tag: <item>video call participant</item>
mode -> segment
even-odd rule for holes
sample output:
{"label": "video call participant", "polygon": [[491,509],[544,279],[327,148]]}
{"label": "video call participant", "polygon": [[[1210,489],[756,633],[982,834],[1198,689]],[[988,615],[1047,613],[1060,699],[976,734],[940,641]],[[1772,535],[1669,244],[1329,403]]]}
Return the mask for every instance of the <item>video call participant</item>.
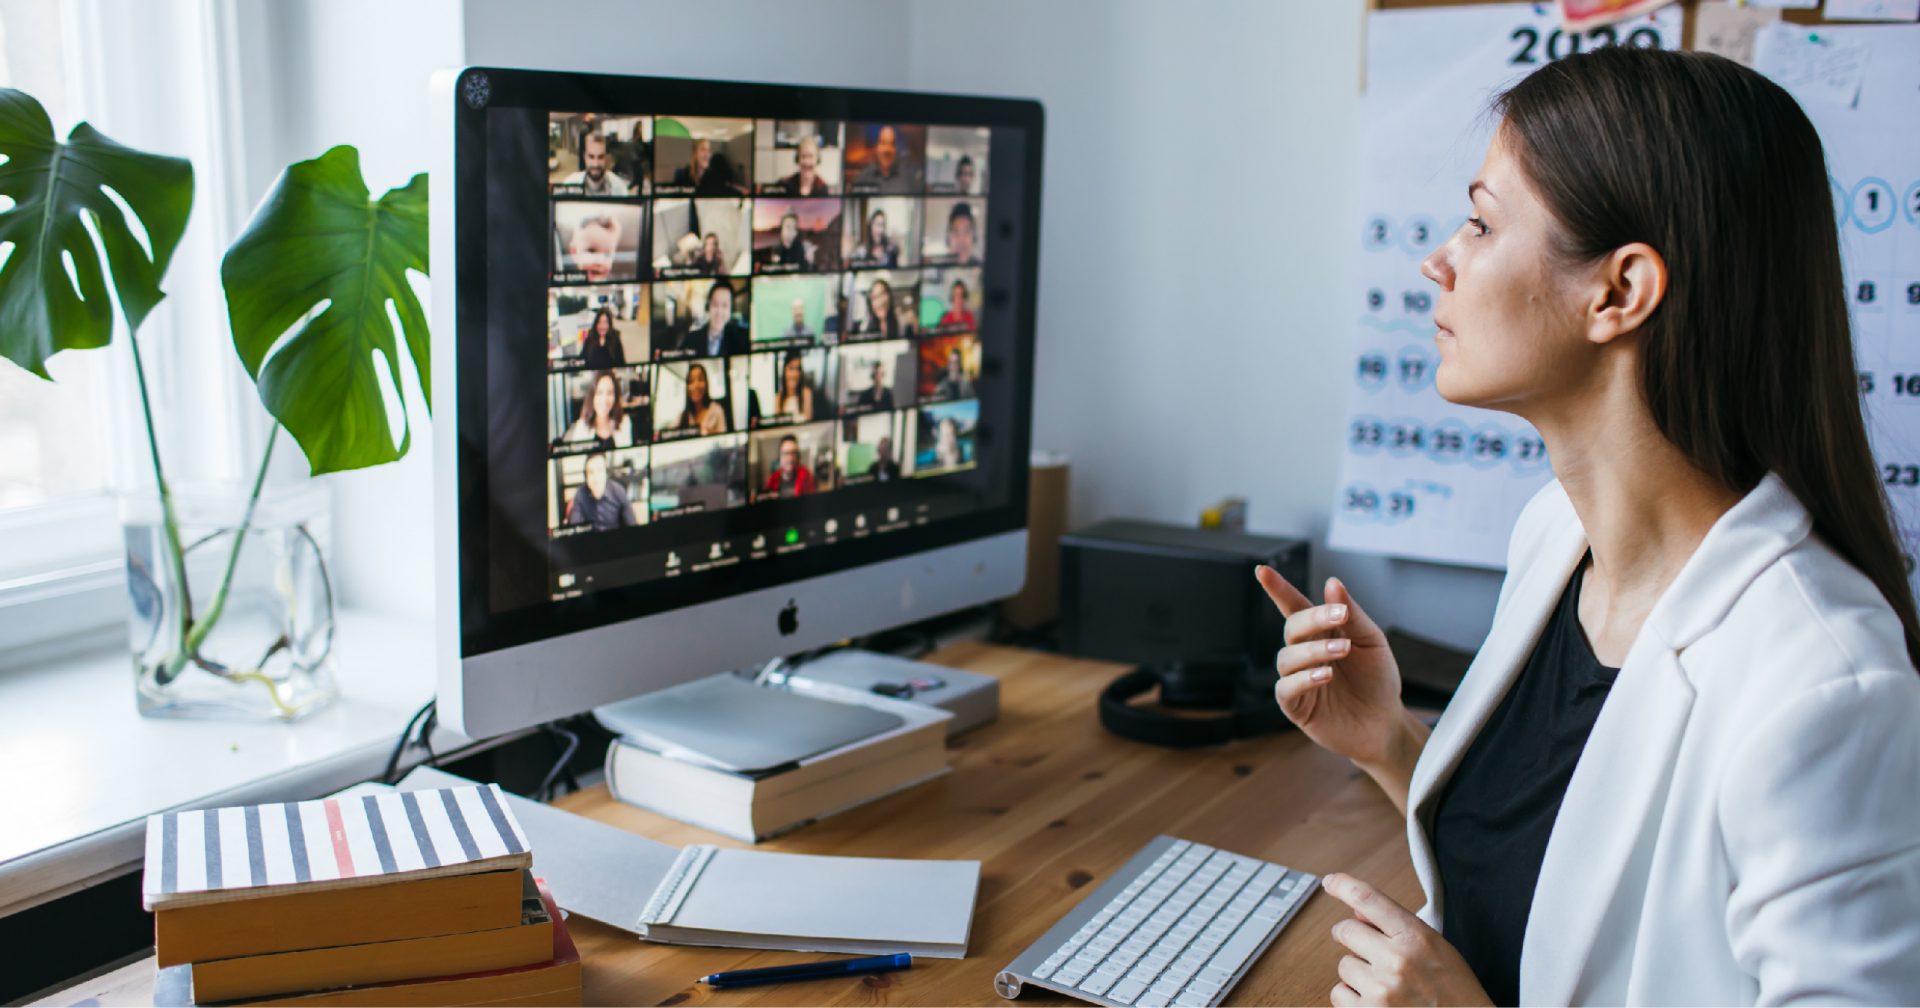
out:
{"label": "video call participant", "polygon": [[711,141],[704,137],[693,142],[689,164],[676,168],[672,181],[675,186],[692,187],[694,195],[739,195],[743,190],[734,183],[731,162],[723,155],[715,155]]}
{"label": "video call participant", "polygon": [[697,430],[701,436],[727,433],[728,421],[724,410],[710,395],[710,381],[704,365],[696,363],[689,366],[685,382],[685,405],[679,418],[671,429],[677,431]]}
{"label": "video call participant", "polygon": [[860,410],[884,410],[893,408],[894,401],[892,391],[884,382],[884,363],[876,360],[872,366],[869,386],[855,395],[851,403],[852,408]]}
{"label": "video call participant", "polygon": [[[790,350],[786,354],[782,365],[781,376],[776,397],[774,422],[805,422],[813,419],[815,414],[814,390],[810,379],[805,371],[802,353]],[[800,309],[800,304],[796,302],[796,316]]]}
{"label": "video call participant", "polygon": [[787,498],[810,494],[815,491],[815,481],[812,473],[800,460],[800,447],[797,437],[788,434],[779,441],[779,464],[768,476],[763,487],[764,494]]}
{"label": "video call participant", "polygon": [[749,334],[733,320],[734,291],[729,282],[723,279],[714,281],[708,294],[706,323],[702,327],[688,331],[680,348],[702,356],[711,357],[747,353],[750,343]]}
{"label": "video call participant", "polygon": [[979,262],[975,246],[976,224],[972,209],[968,203],[960,202],[955,204],[950,212],[947,227],[947,255],[954,263],[975,264]]}
{"label": "video call participant", "polygon": [[970,330],[977,328],[975,315],[968,306],[969,302],[969,293],[965,280],[955,278],[950,289],[948,305],[938,323],[943,327],[963,327]]}
{"label": "video call participant", "polygon": [[957,164],[955,170],[954,186],[956,194],[967,195],[972,194],[975,180],[975,165],[970,155],[963,155]]}
{"label": "video call participant", "polygon": [[909,167],[901,161],[896,132],[893,126],[882,126],[873,145],[871,159],[862,170],[856,181],[861,190],[886,194],[909,194],[916,190],[909,176]]}
{"label": "video call participant", "polygon": [[614,324],[614,316],[609,309],[603,307],[596,310],[591,325],[582,341],[580,363],[590,369],[601,370],[623,366],[627,363],[623,344],[619,333]]}
{"label": "video call participant", "polygon": [[853,257],[854,265],[898,267],[900,259],[900,245],[889,236],[887,229],[887,218],[884,210],[875,210],[869,215],[863,233],[863,240],[855,249]]}
{"label": "video call participant", "polygon": [[621,225],[615,217],[605,214],[595,214],[583,218],[575,227],[568,243],[568,254],[574,268],[581,272],[588,282],[602,282],[610,279],[621,233]]}
{"label": "video call participant", "polygon": [[778,244],[772,249],[767,259],[768,264],[806,268],[812,266],[812,253],[808,245],[800,235],[800,221],[796,214],[788,212],[781,218]]}
{"label": "video call participant", "polygon": [[700,250],[695,257],[693,265],[697,267],[700,275],[707,276],[718,276],[728,273],[718,233],[709,232],[704,236]]}
{"label": "video call participant", "polygon": [[609,480],[609,457],[603,452],[595,452],[587,457],[585,464],[586,482],[576,489],[568,504],[564,522],[569,525],[589,525],[596,531],[605,531],[637,524],[626,488],[618,482]]}
{"label": "video call participant", "polygon": [[876,444],[874,461],[868,470],[868,474],[878,481],[884,482],[898,479],[900,475],[899,463],[894,457],[892,440],[890,436],[882,436]]}
{"label": "video call participant", "polygon": [[941,468],[956,467],[965,464],[957,423],[952,417],[941,418],[938,425],[935,454],[936,465]]}
{"label": "video call participant", "polygon": [[624,197],[630,194],[631,188],[628,181],[610,170],[611,159],[608,150],[608,138],[601,132],[589,132],[582,137],[582,160],[585,168],[564,178],[563,183],[581,185],[581,195],[607,197]]}
{"label": "video call participant", "polygon": [[788,329],[781,333],[782,338],[811,339],[814,334],[808,326],[805,317],[805,301],[797,298],[792,303],[792,322]]}
{"label": "video call participant", "polygon": [[971,380],[965,373],[962,352],[956,347],[949,350],[947,364],[936,384],[934,392],[935,397],[946,399],[971,397],[975,392]]}
{"label": "video call participant", "polygon": [[830,186],[817,174],[820,152],[817,137],[807,136],[800,140],[796,148],[796,172],[785,177],[777,183],[779,191],[791,196],[824,196],[830,194]]}
{"label": "video call participant", "polygon": [[583,401],[577,421],[569,427],[562,440],[568,444],[591,443],[602,450],[630,446],[633,442],[630,421],[626,414],[619,380],[612,371],[603,370],[594,375],[588,394]]}
{"label": "video call participant", "polygon": [[914,328],[910,323],[903,326],[896,312],[890,284],[885,279],[876,277],[869,286],[865,294],[868,310],[868,317],[858,321],[853,330],[854,334],[879,335],[889,339],[913,335]]}

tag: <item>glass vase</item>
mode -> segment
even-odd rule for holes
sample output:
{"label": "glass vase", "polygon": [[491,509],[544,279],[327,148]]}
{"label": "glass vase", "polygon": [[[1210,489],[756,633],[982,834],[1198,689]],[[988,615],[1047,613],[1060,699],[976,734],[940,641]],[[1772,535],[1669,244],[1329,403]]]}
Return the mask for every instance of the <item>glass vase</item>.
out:
{"label": "glass vase", "polygon": [[[243,534],[248,499],[244,492],[188,490],[172,494],[176,532],[169,533],[158,497],[128,498],[123,507],[130,614],[130,639],[139,712],[148,717],[296,720],[324,707],[336,697],[333,655],[335,620],[332,587],[326,567],[327,497],[323,489],[311,484],[289,491],[263,493]],[[177,540],[185,579],[172,546]]]}

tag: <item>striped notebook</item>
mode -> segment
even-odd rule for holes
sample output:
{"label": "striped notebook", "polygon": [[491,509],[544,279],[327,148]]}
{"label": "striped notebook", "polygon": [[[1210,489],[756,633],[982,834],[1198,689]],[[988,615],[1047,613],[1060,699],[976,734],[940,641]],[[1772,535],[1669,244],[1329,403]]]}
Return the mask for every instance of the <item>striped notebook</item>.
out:
{"label": "striped notebook", "polygon": [[163,813],[148,817],[143,900],[148,910],[221,902],[299,891],[353,887],[532,866],[527,840],[496,784],[430,790],[339,796],[312,801]]}

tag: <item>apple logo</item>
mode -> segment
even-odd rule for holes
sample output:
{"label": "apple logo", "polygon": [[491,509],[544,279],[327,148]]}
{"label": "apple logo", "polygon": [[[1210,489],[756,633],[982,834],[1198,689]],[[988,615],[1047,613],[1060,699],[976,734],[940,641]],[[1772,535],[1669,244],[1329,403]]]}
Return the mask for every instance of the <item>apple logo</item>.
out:
{"label": "apple logo", "polygon": [[779,611],[777,623],[779,632],[783,636],[790,636],[798,630],[797,606],[796,601],[790,598],[786,605]]}

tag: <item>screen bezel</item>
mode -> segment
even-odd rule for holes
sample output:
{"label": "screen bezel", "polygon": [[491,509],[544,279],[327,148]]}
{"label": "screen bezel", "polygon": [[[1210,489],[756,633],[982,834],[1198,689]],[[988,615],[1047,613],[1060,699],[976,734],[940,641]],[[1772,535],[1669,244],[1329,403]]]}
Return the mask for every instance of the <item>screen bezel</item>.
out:
{"label": "screen bezel", "polygon": [[[460,652],[473,656],[822,576],[1025,528],[1027,513],[1044,113],[1036,101],[929,93],[471,67],[461,73],[453,89],[457,343],[465,352],[456,353],[458,600]],[[589,595],[498,612],[491,606],[487,428],[488,330],[487,109],[501,105],[547,111],[711,115],[780,120],[891,121],[1025,130],[1023,177],[1012,213],[994,207],[994,217],[1015,230],[994,235],[994,247],[1015,257],[1006,316],[1013,322],[1004,366],[1013,402],[1005,437],[994,437],[994,450],[1007,457],[1007,502],[920,526],[676,578],[601,589]]]}

